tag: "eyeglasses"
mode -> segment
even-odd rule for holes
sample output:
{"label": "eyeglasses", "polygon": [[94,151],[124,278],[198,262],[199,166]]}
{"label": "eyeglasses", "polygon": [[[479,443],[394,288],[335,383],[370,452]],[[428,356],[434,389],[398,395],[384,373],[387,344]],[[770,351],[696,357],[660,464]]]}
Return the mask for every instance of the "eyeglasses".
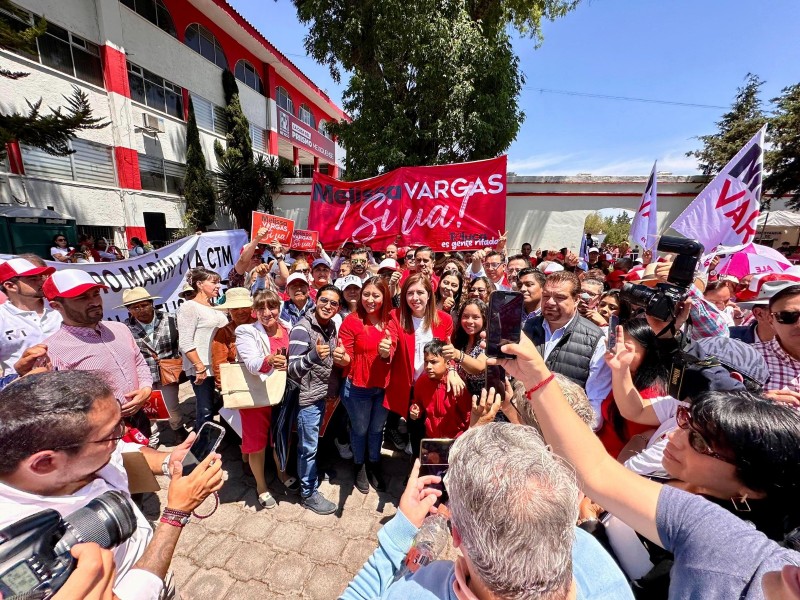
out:
{"label": "eyeglasses", "polygon": [[151,305],[148,301],[148,303],[130,305],[126,307],[129,311],[142,311],[151,308]]}
{"label": "eyeglasses", "polygon": [[126,430],[126,425],[123,418],[121,418],[115,427],[110,437],[98,440],[91,440],[80,443],[60,446],[54,448],[51,450],[60,450],[80,447],[87,444],[117,442],[125,436]]}
{"label": "eyeglasses", "polygon": [[692,419],[690,409],[684,406],[678,406],[676,413],[676,420],[679,427],[688,432],[689,442],[692,449],[701,454],[703,454],[730,464],[734,464],[733,460],[718,453],[711,449],[710,445],[704,438],[692,425]]}
{"label": "eyeglasses", "polygon": [[325,305],[329,304],[333,308],[338,308],[339,306],[340,305],[338,301],[328,299],[328,298],[324,297],[320,297],[317,301],[319,305]]}
{"label": "eyeglasses", "polygon": [[489,269],[496,269],[501,266],[502,262],[486,262],[485,264],[484,262],[484,266]]}
{"label": "eyeglasses", "polygon": [[364,259],[352,259],[350,260],[351,264],[366,264],[368,260]]}
{"label": "eyeglasses", "polygon": [[771,314],[779,324],[788,325],[792,325],[796,323],[800,320],[800,311],[779,311],[777,312],[772,312]]}

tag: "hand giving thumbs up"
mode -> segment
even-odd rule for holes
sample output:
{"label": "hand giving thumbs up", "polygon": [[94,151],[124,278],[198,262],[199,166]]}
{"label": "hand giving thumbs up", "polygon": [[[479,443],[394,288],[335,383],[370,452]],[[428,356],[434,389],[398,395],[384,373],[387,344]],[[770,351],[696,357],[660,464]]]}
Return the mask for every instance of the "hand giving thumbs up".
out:
{"label": "hand giving thumbs up", "polygon": [[316,351],[321,360],[326,360],[331,353],[330,346],[321,338],[317,338],[316,345]]}
{"label": "hand giving thumbs up", "polygon": [[379,353],[382,358],[389,358],[391,349],[391,344],[392,342],[391,335],[388,329],[384,329],[384,336],[380,342],[378,348]]}

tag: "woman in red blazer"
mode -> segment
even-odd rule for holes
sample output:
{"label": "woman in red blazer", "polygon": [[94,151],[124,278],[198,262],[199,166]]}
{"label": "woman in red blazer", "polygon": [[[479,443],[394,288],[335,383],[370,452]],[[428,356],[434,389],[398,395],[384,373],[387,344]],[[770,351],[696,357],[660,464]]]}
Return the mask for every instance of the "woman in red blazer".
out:
{"label": "woman in red blazer", "polygon": [[[408,277],[402,286],[400,307],[392,311],[389,324],[394,350],[391,360],[390,381],[383,404],[393,413],[387,421],[387,434],[398,449],[404,449],[409,454],[419,454],[419,442],[424,436],[424,426],[420,429],[416,421],[407,420],[411,442],[405,443],[404,437],[396,429],[400,416],[407,419],[414,382],[422,374],[424,365],[424,345],[435,337],[448,343],[453,330],[452,318],[446,312],[437,310],[430,279],[425,274],[417,273]],[[453,368],[448,375],[448,384],[458,390],[465,385]]]}

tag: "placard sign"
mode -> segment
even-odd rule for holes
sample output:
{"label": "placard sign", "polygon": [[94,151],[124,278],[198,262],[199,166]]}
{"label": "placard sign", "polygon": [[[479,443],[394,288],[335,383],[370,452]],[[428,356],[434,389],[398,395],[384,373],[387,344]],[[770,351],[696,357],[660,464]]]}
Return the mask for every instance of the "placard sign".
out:
{"label": "placard sign", "polygon": [[287,247],[291,244],[294,227],[294,222],[293,220],[257,211],[253,211],[252,215],[251,240],[256,238],[260,229],[265,228],[267,231],[260,238],[260,243],[266,243],[278,242],[282,245]]}
{"label": "placard sign", "polygon": [[295,229],[292,238],[290,248],[294,250],[298,250],[312,252],[316,251],[319,238],[319,232],[311,230]]}

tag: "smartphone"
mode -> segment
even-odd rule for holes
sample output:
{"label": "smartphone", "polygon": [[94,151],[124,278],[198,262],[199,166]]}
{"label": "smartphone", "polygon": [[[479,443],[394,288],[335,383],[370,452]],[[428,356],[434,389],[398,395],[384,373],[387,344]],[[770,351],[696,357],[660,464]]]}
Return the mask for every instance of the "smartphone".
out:
{"label": "smartphone", "polygon": [[617,328],[619,325],[619,317],[616,315],[611,315],[609,321],[608,327],[607,350],[611,351],[613,352],[617,342]]}
{"label": "smartphone", "polygon": [[215,452],[221,442],[225,432],[224,427],[212,422],[206,422],[201,427],[191,447],[182,462],[183,471],[182,469],[183,476],[187,476],[210,454]]}
{"label": "smartphone", "polygon": [[449,498],[444,483],[444,477],[447,471],[449,462],[449,453],[454,440],[447,438],[427,438],[421,440],[420,457],[421,464],[419,475],[436,475],[442,479],[439,483],[428,486],[439,490],[443,493],[437,500],[435,506],[446,503]]}
{"label": "smartphone", "polygon": [[[485,372],[485,383],[484,387],[487,391],[494,388],[496,394],[500,394],[501,398],[504,397],[505,391],[505,380],[506,373],[503,367],[496,365],[487,365]],[[495,398],[487,398],[487,403],[493,402]]]}
{"label": "smartphone", "polygon": [[505,291],[495,291],[490,296],[487,314],[486,347],[486,357],[493,357],[513,359],[516,357],[500,351],[501,345],[520,342],[523,306],[523,296],[521,292]]}

